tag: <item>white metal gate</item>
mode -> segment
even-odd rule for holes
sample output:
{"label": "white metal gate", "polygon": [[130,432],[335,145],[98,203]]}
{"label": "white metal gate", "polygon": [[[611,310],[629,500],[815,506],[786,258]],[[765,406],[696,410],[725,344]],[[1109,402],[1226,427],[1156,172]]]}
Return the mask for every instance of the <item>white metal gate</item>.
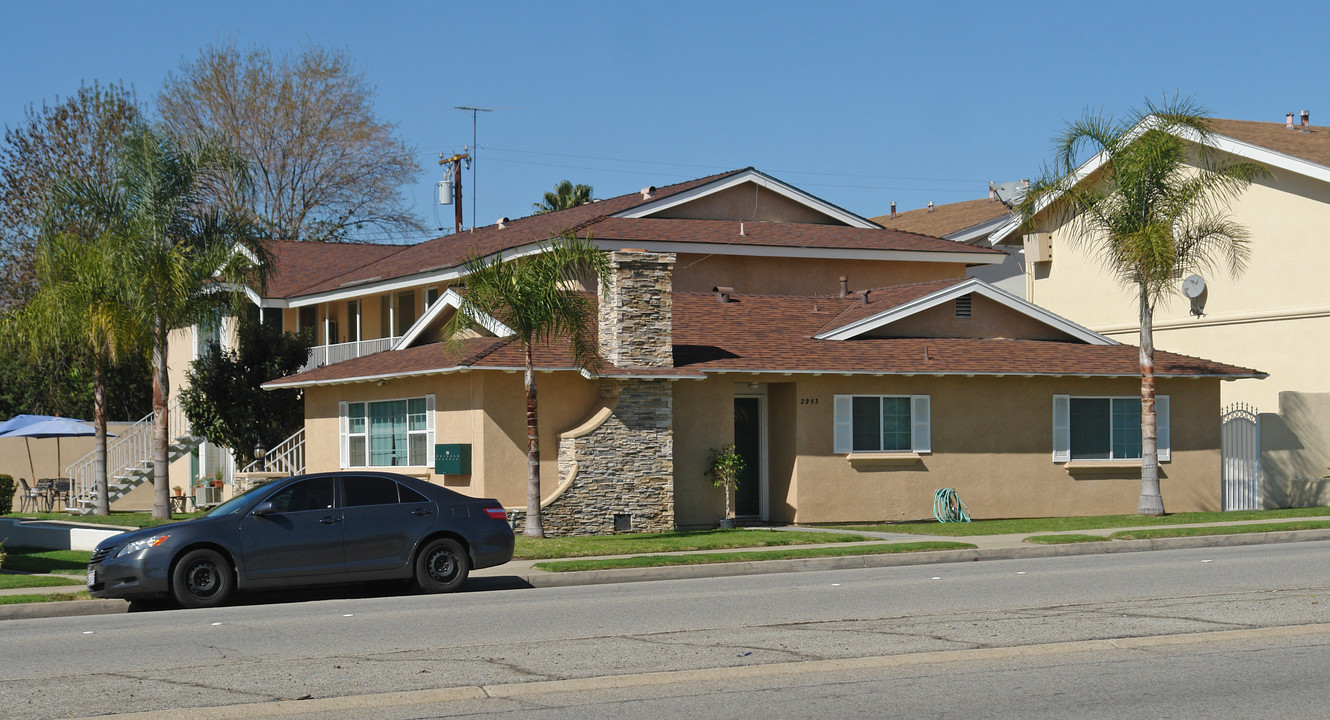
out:
{"label": "white metal gate", "polygon": [[1259,415],[1255,407],[1241,403],[1236,403],[1225,408],[1221,415],[1222,439],[1223,510],[1255,510],[1262,508],[1260,459],[1261,449]]}

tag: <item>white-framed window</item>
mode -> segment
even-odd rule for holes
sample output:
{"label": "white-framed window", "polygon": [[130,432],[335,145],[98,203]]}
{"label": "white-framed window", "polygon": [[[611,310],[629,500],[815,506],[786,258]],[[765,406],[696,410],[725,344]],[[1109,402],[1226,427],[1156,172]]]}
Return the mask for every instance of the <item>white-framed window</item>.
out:
{"label": "white-framed window", "polygon": [[339,407],[341,467],[431,467],[434,442],[434,394],[429,394],[422,397],[377,401],[340,401]]}
{"label": "white-framed window", "polygon": [[834,395],[834,452],[838,454],[858,453],[931,452],[931,422],[930,395]]}
{"label": "white-framed window", "polygon": [[[1085,396],[1053,395],[1053,462],[1067,462],[1075,460],[1139,460],[1142,454],[1141,423],[1141,401],[1139,396]],[[1169,395],[1156,395],[1156,431],[1158,458],[1161,462],[1171,460],[1169,407]]]}

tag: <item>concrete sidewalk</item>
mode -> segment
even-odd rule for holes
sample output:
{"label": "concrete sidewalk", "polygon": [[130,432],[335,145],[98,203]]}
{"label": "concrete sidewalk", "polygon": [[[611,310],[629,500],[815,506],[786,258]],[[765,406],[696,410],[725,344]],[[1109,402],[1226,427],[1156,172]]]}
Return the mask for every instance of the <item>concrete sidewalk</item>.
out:
{"label": "concrete sidewalk", "polygon": [[[1056,532],[966,536],[919,535],[902,533],[850,531],[836,528],[776,527],[764,529],[856,534],[874,539],[864,542],[652,553],[639,555],[686,555],[740,552],[777,552],[791,548],[846,547],[875,544],[938,541],[974,544],[975,549],[792,559],[556,573],[536,569],[534,565],[545,560],[515,560],[497,567],[473,571],[470,577],[500,587],[555,587],[839,569],[902,566],[1024,558],[1036,558],[1160,550],[1330,540],[1330,529],[1263,532],[1156,539],[1044,545],[1024,542],[1031,535],[1077,534],[1107,536],[1120,531],[1173,528],[1273,524],[1304,521],[1330,521],[1330,516],[1192,524],[1138,526]],[[125,612],[130,604],[122,600],[82,600],[0,605],[0,620],[46,617],[58,617]],[[0,596],[69,593],[84,590],[81,584],[0,590]],[[597,558],[631,557],[622,555]]]}

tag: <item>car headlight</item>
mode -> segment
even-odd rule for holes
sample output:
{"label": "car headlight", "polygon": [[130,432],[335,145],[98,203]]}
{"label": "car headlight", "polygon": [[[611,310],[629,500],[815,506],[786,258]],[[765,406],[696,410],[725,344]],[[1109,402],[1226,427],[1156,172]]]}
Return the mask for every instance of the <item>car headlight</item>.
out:
{"label": "car headlight", "polygon": [[133,554],[145,549],[158,546],[167,540],[171,536],[168,534],[160,534],[131,542],[122,547],[117,554],[117,557]]}

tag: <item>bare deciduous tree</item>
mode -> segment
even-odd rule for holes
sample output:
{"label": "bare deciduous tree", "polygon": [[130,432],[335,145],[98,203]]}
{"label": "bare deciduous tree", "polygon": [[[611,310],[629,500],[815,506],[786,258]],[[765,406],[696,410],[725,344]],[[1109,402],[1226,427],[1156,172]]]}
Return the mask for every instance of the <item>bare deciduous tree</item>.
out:
{"label": "bare deciduous tree", "polygon": [[346,51],[309,46],[297,55],[275,56],[267,48],[251,47],[242,51],[232,44],[205,48],[194,62],[183,62],[178,73],[169,75],[157,101],[161,115],[172,132],[184,138],[203,138],[215,133],[224,136],[248,162],[254,181],[252,189],[222,188],[223,201],[234,211],[251,211],[255,225],[275,239],[304,240],[364,239],[365,230],[379,236],[419,231],[423,227],[404,201],[400,187],[413,181],[420,171],[411,148],[395,136],[396,125],[375,119],[372,104],[374,89]]}
{"label": "bare deciduous tree", "polygon": [[53,105],[29,106],[20,125],[5,130],[3,143],[0,147],[0,309],[14,308],[26,302],[36,290],[34,264],[36,240],[40,230],[43,209],[57,181],[86,182],[105,186],[110,184],[121,141],[128,127],[141,115],[133,91],[120,84],[104,86],[95,83],[81,88],[73,95]]}

